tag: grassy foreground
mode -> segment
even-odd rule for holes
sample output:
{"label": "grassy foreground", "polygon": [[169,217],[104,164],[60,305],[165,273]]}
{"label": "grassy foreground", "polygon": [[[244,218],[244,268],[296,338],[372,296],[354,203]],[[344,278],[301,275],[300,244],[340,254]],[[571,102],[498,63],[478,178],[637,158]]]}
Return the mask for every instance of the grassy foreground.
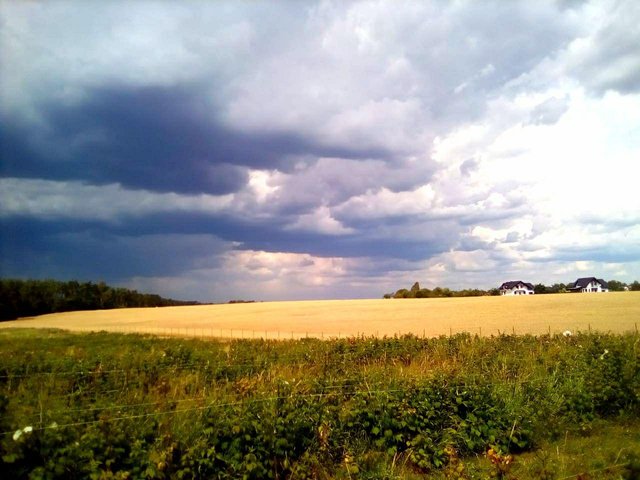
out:
{"label": "grassy foreground", "polygon": [[429,339],[407,336],[392,338],[366,337],[324,341],[312,339],[289,341],[239,340],[228,342],[100,333],[80,335],[54,330],[11,330],[0,331],[0,470],[12,478],[460,478],[637,478],[640,473],[640,337],[636,334],[582,334],[571,336],[505,336],[486,338],[465,334]]}

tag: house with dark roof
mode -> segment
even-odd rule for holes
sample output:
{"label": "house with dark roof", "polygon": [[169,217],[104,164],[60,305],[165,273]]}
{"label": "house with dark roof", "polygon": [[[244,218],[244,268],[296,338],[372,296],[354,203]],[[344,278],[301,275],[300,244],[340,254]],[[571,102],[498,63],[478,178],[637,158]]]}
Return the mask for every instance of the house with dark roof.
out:
{"label": "house with dark roof", "polygon": [[529,295],[534,294],[534,286],[530,283],[525,282],[521,281],[509,281],[505,282],[499,287],[500,295]]}
{"label": "house with dark roof", "polygon": [[578,278],[575,282],[568,284],[567,289],[568,292],[578,293],[599,292],[607,292],[609,291],[607,282],[602,279],[598,279],[595,277],[587,277],[583,278]]}

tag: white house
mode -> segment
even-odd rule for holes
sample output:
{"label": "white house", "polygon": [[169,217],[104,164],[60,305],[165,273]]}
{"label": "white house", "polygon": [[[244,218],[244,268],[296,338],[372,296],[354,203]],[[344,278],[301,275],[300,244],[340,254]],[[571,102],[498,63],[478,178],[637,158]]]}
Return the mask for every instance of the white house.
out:
{"label": "white house", "polygon": [[499,289],[501,295],[529,295],[534,294],[534,286],[530,283],[519,281],[509,281],[502,284]]}
{"label": "white house", "polygon": [[578,278],[575,282],[571,283],[567,286],[567,291],[575,293],[600,292],[608,292],[608,284],[602,279],[598,279],[595,277],[587,277],[585,278]]}

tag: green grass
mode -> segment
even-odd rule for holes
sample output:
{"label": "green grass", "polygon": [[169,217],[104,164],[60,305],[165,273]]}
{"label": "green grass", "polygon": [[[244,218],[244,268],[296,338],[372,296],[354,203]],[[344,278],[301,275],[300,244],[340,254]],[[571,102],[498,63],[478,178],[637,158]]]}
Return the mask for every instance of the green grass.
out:
{"label": "green grass", "polygon": [[426,339],[410,336],[377,339],[364,337],[327,341],[308,339],[289,341],[240,340],[232,341],[194,340],[104,333],[74,334],[57,330],[0,330],[0,469],[14,478],[485,478],[500,471],[487,456],[489,448],[514,461],[504,465],[503,478],[561,478],[595,471],[584,478],[624,478],[638,454],[640,399],[640,338],[635,334],[583,334],[571,336],[506,336],[483,338],[466,335]]}
{"label": "green grass", "polygon": [[[566,431],[564,437],[545,441],[532,451],[514,455],[505,477],[522,480],[557,479],[585,479],[617,480],[623,478],[637,478],[640,473],[640,423],[638,419],[628,418],[595,422],[588,432]],[[496,468],[484,454],[479,456],[459,460],[463,473],[459,478],[482,479],[495,477]],[[451,469],[446,469],[431,476],[435,479],[451,478]],[[407,478],[407,472],[398,472],[398,478]]]}

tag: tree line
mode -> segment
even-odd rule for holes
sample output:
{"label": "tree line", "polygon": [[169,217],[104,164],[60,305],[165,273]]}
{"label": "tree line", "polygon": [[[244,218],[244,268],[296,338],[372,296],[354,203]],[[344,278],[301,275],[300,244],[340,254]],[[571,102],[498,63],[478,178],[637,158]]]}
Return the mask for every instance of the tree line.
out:
{"label": "tree line", "polygon": [[[410,289],[402,288],[393,293],[388,293],[383,295],[384,299],[399,298],[432,298],[455,297],[490,296],[496,296],[501,293],[498,288],[493,288],[488,290],[476,289],[472,289],[452,290],[448,288],[437,287],[433,289],[421,288],[419,282],[415,282]],[[549,286],[539,283],[534,286],[534,294],[567,293],[567,284],[561,283],[556,283]],[[609,291],[640,291],[640,282],[636,281],[631,283],[627,283],[615,280],[608,280]]]}
{"label": "tree line", "polygon": [[199,302],[180,301],[164,298],[158,295],[142,293],[124,288],[112,287],[102,282],[97,283],[72,281],[0,279],[0,321],[57,312],[138,307],[157,307],[187,305],[193,305]]}
{"label": "tree line", "polygon": [[[636,281],[629,283],[622,282],[617,280],[609,280],[607,282],[609,291],[640,291],[640,282]],[[558,283],[548,286],[540,283],[535,285],[534,286],[534,293],[537,294],[560,293],[567,293],[567,284],[562,283]]]}
{"label": "tree line", "polygon": [[448,288],[438,287],[433,289],[423,288],[420,287],[419,282],[415,282],[410,289],[403,288],[398,290],[394,293],[387,293],[382,297],[386,299],[395,298],[430,298],[453,297],[469,297],[476,296],[499,295],[499,290],[496,288],[488,290],[476,289],[472,289],[452,290]]}

